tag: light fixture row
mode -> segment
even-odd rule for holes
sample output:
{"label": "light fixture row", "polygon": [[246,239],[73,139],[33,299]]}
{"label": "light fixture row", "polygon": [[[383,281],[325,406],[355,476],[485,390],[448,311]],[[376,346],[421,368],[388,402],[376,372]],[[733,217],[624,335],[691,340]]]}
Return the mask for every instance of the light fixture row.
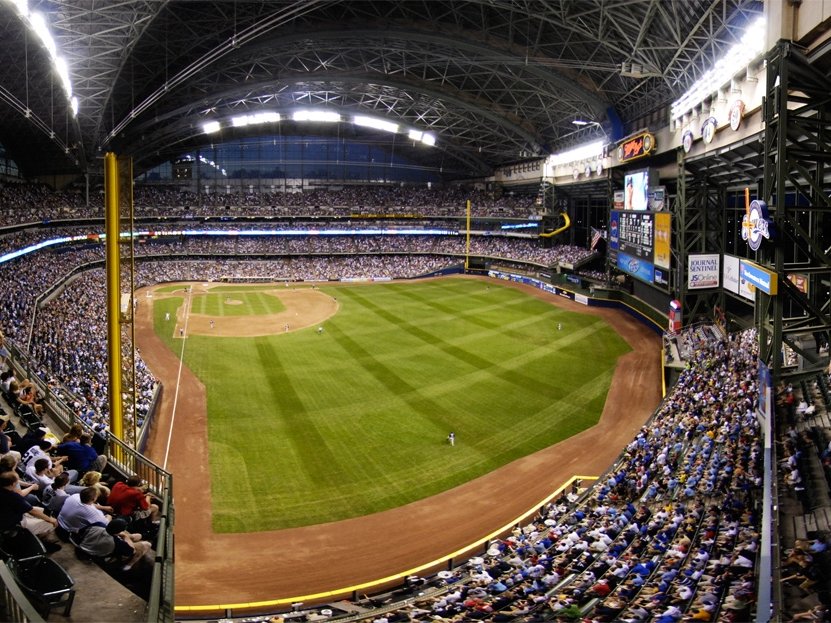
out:
{"label": "light fixture row", "polygon": [[[395,134],[406,131],[409,139],[430,146],[436,145],[436,138],[434,134],[414,129],[403,129],[396,123],[364,115],[353,115],[351,121],[356,125],[388,132]],[[280,113],[268,111],[259,112],[231,117],[228,124],[216,120],[203,123],[202,127],[204,134],[214,134],[218,132],[224,127],[243,127],[280,122],[284,118]],[[337,123],[346,121],[345,117],[339,113],[333,111],[319,110],[299,110],[292,113],[291,120],[298,122]]]}
{"label": "light fixture row", "polygon": [[719,60],[676,101],[671,105],[671,120],[677,120],[703,102],[725,88],[739,72],[747,72],[749,68],[766,49],[766,22],[764,17],[760,17],[747,26],[740,42],[731,47]]}
{"label": "light fixture row", "polygon": [[69,103],[73,116],[77,116],[79,107],[78,99],[73,93],[73,89],[69,73],[68,65],[64,57],[59,54],[57,44],[50,31],[46,17],[42,12],[29,9],[28,0],[6,0],[15,6],[21,19],[36,36],[48,53],[60,83]]}

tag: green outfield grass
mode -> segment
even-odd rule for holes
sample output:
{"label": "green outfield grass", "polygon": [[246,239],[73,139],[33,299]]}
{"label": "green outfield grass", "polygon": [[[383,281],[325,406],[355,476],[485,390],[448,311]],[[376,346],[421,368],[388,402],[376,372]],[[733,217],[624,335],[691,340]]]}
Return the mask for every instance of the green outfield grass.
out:
{"label": "green outfield grass", "polygon": [[[627,344],[600,318],[564,311],[502,284],[451,278],[419,283],[398,283],[321,288],[339,301],[339,312],[323,324],[325,331],[319,335],[314,328],[274,336],[232,339],[193,335],[186,340],[185,362],[208,387],[210,466],[214,530],[221,532],[261,531],[332,521],[379,511],[436,494],[577,433],[595,423],[601,413],[617,358],[630,350]],[[176,354],[181,346],[163,315],[181,305],[181,297],[155,301],[154,312],[156,330]],[[233,291],[233,298],[257,291],[244,285]],[[458,435],[453,449],[444,440],[451,429]]]}

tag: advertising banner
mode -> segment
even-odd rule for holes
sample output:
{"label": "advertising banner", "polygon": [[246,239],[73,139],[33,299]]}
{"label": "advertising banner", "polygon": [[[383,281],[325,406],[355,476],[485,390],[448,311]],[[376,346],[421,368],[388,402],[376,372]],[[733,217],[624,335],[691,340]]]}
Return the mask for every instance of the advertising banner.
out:
{"label": "advertising banner", "polygon": [[647,283],[652,284],[654,276],[653,271],[654,269],[652,263],[645,260],[636,258],[621,252],[618,254],[617,265],[619,269]]}
{"label": "advertising banner", "polygon": [[739,280],[739,295],[751,301],[755,302],[755,286],[747,281],[745,279],[742,273],[740,267]]}
{"label": "advertising banner", "polygon": [[807,295],[809,292],[809,280],[807,275],[798,273],[789,273],[787,276],[788,280],[802,293]]}
{"label": "advertising banner", "polygon": [[617,211],[611,211],[610,216],[608,253],[611,260],[616,262],[617,255],[619,248],[619,235],[620,213]]}
{"label": "advertising banner", "polygon": [[770,271],[752,262],[743,259],[740,264],[740,274],[741,278],[767,294],[772,296],[777,294],[777,275]]}
{"label": "advertising banner", "polygon": [[670,270],[670,254],[671,232],[671,217],[669,213],[656,213],[654,220],[654,265],[659,268]]}
{"label": "advertising banner", "polygon": [[723,257],[722,276],[722,287],[727,290],[739,295],[740,275],[740,262],[738,257],[725,254]]}
{"label": "advertising banner", "polygon": [[714,288],[719,286],[720,270],[720,256],[717,254],[690,254],[688,257],[688,289],[692,290],[697,289]]}

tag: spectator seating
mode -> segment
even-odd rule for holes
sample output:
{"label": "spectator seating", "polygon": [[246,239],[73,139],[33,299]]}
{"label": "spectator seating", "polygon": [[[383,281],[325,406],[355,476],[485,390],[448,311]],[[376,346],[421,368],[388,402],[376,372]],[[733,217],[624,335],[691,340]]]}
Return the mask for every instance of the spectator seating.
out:
{"label": "spectator seating", "polygon": [[11,560],[22,561],[26,561],[35,558],[41,557],[46,555],[46,551],[40,539],[26,529],[20,528],[0,535],[0,557],[5,561]]}
{"label": "spectator seating", "polygon": [[18,560],[9,560],[8,565],[20,588],[43,614],[44,618],[48,618],[50,612],[55,606],[63,605],[63,615],[69,617],[75,596],[74,581],[58,562],[44,556]]}

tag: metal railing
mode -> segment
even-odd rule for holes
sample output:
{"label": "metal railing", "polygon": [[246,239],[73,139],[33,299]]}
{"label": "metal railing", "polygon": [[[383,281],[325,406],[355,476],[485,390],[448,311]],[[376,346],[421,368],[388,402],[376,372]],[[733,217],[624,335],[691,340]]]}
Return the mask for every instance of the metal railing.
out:
{"label": "metal railing", "polygon": [[14,577],[5,562],[0,561],[0,615],[3,621],[10,621],[22,623],[44,623],[44,620],[20,589],[17,584]]}

